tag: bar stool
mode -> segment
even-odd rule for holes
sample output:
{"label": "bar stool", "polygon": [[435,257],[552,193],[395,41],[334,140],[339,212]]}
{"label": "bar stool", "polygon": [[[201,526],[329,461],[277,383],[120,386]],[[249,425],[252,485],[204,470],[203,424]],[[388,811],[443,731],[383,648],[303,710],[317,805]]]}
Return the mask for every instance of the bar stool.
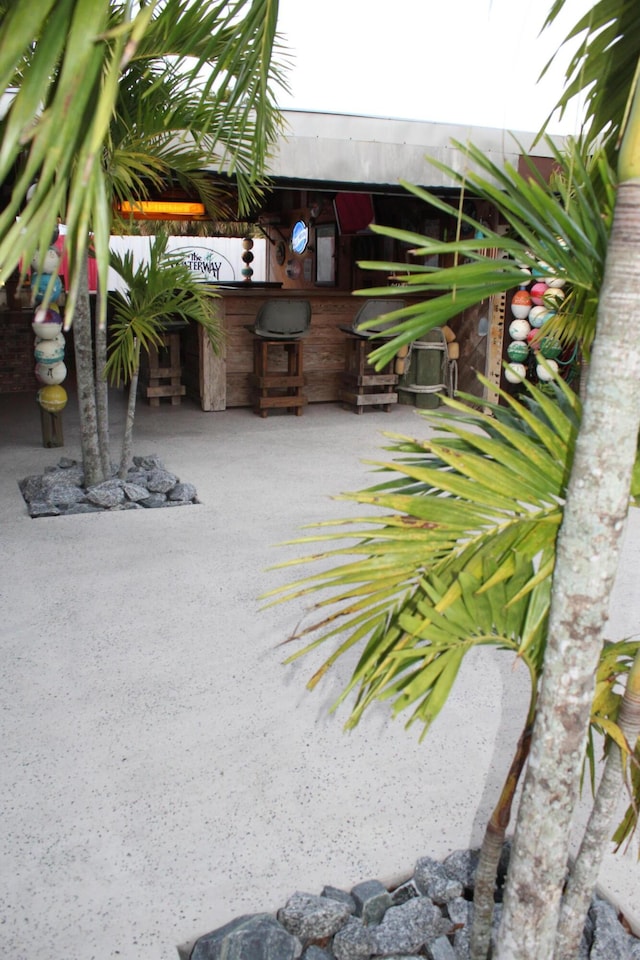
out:
{"label": "bar stool", "polygon": [[[387,413],[398,400],[398,394],[395,388],[399,379],[394,370],[393,359],[378,372],[369,361],[369,355],[380,343],[381,337],[371,338],[371,334],[380,333],[396,323],[382,320],[377,323],[370,323],[380,317],[404,307],[404,301],[392,299],[372,299],[366,301],[356,314],[350,327],[340,327],[347,335],[345,346],[345,367],[341,379],[339,398],[345,407],[351,408],[358,414],[362,414],[365,406],[380,407]],[[360,332],[359,327],[367,322],[367,329]]]}
{"label": "bar stool", "polygon": [[303,338],[309,329],[311,317],[310,301],[278,299],[274,298],[266,301],[259,310],[254,326],[246,328],[254,334],[253,349],[253,372],[250,377],[253,412],[265,419],[270,409],[283,409],[298,416],[302,414],[307,401],[304,391],[304,363]]}

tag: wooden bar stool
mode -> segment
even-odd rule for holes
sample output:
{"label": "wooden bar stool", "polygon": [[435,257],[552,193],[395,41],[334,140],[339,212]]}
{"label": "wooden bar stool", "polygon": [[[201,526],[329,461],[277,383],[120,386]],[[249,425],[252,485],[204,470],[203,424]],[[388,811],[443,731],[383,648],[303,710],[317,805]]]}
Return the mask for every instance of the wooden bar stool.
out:
{"label": "wooden bar stool", "polygon": [[182,397],[186,395],[186,387],[181,381],[182,377],[181,356],[181,337],[179,332],[173,332],[168,325],[168,330],[163,336],[160,345],[149,344],[148,353],[148,362],[143,371],[143,384],[146,380],[145,396],[149,401],[150,406],[159,406],[161,399],[169,399],[172,405],[180,405]]}
{"label": "wooden bar stool", "polygon": [[[380,343],[380,338],[371,339],[370,333],[380,333],[396,321],[373,323],[377,318],[404,307],[404,302],[397,300],[368,300],[357,313],[350,327],[341,328],[347,335],[345,346],[345,368],[341,378],[339,398],[345,407],[353,409],[357,414],[362,414],[365,407],[381,407],[385,412],[389,412],[392,405],[398,403],[398,394],[396,388],[399,378],[394,369],[394,362],[390,361],[382,370],[376,371],[373,365],[369,363],[369,355]],[[367,322],[367,330],[360,332],[359,327]]]}
{"label": "wooden bar stool", "polygon": [[307,300],[282,300],[274,298],[266,301],[260,309],[254,326],[247,328],[254,334],[253,349],[253,372],[250,377],[253,412],[265,418],[271,409],[281,409],[300,417],[307,402],[304,392],[304,360],[303,337],[310,327],[311,307]]}
{"label": "wooden bar stool", "polygon": [[[284,409],[299,416],[303,413],[303,408],[307,401],[303,391],[304,385],[304,372],[303,341],[299,339],[282,340],[271,340],[256,336],[254,340],[254,371],[250,378],[252,389],[252,399],[254,412],[264,418],[270,409]],[[286,356],[286,371],[282,369],[282,349]]]}

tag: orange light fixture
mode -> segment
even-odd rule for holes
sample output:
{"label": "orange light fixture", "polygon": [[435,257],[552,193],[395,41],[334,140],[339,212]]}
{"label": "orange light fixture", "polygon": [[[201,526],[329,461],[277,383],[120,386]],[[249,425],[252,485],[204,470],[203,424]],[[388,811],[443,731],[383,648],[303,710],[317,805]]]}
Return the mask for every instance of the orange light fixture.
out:
{"label": "orange light fixture", "polygon": [[117,204],[118,211],[123,215],[132,216],[136,219],[207,219],[207,215],[203,204],[199,202],[183,201],[140,201],[134,202],[122,201]]}

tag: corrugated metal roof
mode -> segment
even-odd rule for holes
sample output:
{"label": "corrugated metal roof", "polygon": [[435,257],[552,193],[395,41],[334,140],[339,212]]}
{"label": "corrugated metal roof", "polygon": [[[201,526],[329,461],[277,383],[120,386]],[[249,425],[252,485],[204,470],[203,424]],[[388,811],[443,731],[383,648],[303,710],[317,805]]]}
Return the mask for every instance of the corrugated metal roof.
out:
{"label": "corrugated metal roof", "polygon": [[[513,134],[500,129],[316,112],[285,110],[286,132],[279,142],[269,166],[269,175],[290,180],[335,182],[344,184],[395,185],[401,180],[424,186],[445,188],[455,186],[452,180],[428,162],[427,157],[432,157],[461,172],[470,166],[464,152],[452,146],[452,141],[469,142],[482,149],[500,167],[507,161],[517,167],[518,158],[523,152],[535,156],[550,156],[549,148],[544,142],[534,145],[535,134],[526,132]],[[563,138],[552,138],[559,145]]]}

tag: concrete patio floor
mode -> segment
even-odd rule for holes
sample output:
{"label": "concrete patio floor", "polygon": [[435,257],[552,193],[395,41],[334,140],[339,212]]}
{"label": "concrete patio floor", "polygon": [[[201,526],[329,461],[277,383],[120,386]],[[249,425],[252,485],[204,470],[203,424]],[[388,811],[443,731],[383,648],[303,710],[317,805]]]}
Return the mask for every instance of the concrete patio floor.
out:
{"label": "concrete patio floor", "polygon": [[[38,408],[32,396],[0,396],[0,573],[2,674],[0,947],[5,958],[53,960],[175,960],[176,947],[244,913],[275,910],[296,890],[318,893],[325,884],[346,887],[374,877],[390,883],[409,875],[418,856],[440,856],[477,843],[509,763],[527,703],[527,677],[506,654],[485,652],[466,663],[449,703],[423,744],[380,706],[350,735],[341,730],[347,711],[327,714],[354,661],[340,663],[313,694],[304,688],[321,653],[286,668],[281,643],[305,614],[302,602],[260,610],[259,594],[293,578],[296,571],[266,571],[271,564],[308,552],[303,547],[275,547],[313,521],[354,515],[354,508],[329,497],[375,482],[362,459],[382,458],[383,430],[423,436],[425,428],[411,407],[355,416],[334,405],[311,405],[302,417],[274,416],[263,420],[244,409],[205,414],[188,401],[179,407],[139,405],[135,449],[138,454],[158,453],[167,468],[198,487],[200,506],[30,520],[16,481],[56,463],[61,456],[79,457],[77,415],[73,398],[64,414],[65,448],[43,449]],[[627,532],[624,561],[614,595],[609,633],[613,639],[638,632],[640,522],[634,515]],[[640,929],[640,873],[636,843],[625,856],[607,857],[601,885]],[[117,426],[123,422],[122,396],[115,394],[111,404]]]}

